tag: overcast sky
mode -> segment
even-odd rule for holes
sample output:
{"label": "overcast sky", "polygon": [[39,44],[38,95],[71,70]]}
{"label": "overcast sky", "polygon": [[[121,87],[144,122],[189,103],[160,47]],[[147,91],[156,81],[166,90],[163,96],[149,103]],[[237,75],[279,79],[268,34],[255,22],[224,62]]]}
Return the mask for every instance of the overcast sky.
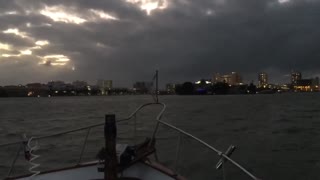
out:
{"label": "overcast sky", "polygon": [[132,86],[134,81],[151,80],[154,70],[159,69],[161,83],[174,82],[194,81],[202,78],[211,78],[214,73],[228,73],[235,71],[243,75],[245,82],[253,80],[257,83],[257,73],[263,71],[269,74],[271,82],[289,82],[288,75],[292,69],[301,71],[304,77],[319,76],[320,69],[320,0],[0,0],[0,85],[34,82],[46,82],[52,80],[63,80],[69,82],[76,80],[83,80],[93,83],[98,79],[112,79],[115,86]]}

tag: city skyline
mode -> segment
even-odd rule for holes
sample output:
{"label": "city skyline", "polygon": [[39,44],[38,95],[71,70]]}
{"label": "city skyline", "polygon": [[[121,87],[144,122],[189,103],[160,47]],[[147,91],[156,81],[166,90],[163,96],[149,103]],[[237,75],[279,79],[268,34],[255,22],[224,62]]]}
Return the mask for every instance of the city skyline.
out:
{"label": "city skyline", "polygon": [[167,0],[113,0],[103,1],[99,0],[87,1],[72,0],[68,1],[58,1],[21,0],[17,1],[0,1],[0,85],[23,84],[30,82],[47,82],[51,80],[60,80],[67,81],[84,80],[91,83],[99,79],[113,79],[117,86],[128,86],[138,80],[147,81],[157,68],[160,73],[160,83],[191,81],[206,77],[211,77],[213,72],[227,73],[233,71],[241,73],[247,83],[253,80],[257,83],[257,72],[267,72],[271,83],[277,82],[286,83],[292,69],[298,69],[307,77],[320,76],[320,55],[317,51],[320,42],[315,40],[319,38],[319,23],[315,23],[319,19],[318,10],[320,6],[320,2],[316,0],[267,0],[259,1],[245,0],[241,1],[227,0],[203,0],[197,1],[185,0],[181,1]]}
{"label": "city skyline", "polygon": [[[13,83],[8,83],[6,84],[2,82],[0,82],[0,86],[20,85],[24,85],[28,84],[35,83],[47,84],[48,82],[55,81],[62,81],[66,83],[71,83],[77,81],[84,81],[91,85],[96,85],[98,81],[104,79],[100,78],[87,81],[89,80],[81,79],[68,80],[58,79],[53,80],[45,81],[47,80],[35,82],[37,81],[29,81],[27,80],[23,83],[19,83],[19,82],[15,84]],[[268,75],[268,80],[269,84],[290,84],[291,82],[291,72],[280,77],[275,76],[277,75],[266,73],[268,72],[263,72]],[[193,82],[197,81],[201,79],[211,79],[212,75],[210,77],[210,75],[207,77],[195,77],[191,79],[187,79],[180,81],[171,81],[173,80],[164,81],[160,76],[159,85],[163,87],[168,83],[173,83],[177,84],[189,81]],[[118,82],[113,80],[114,86],[115,87],[121,87],[119,88],[126,87],[130,87],[136,82],[147,82],[151,79],[149,78],[143,78],[145,79],[133,80],[132,82],[124,83]],[[244,84],[249,84],[252,82],[257,85],[259,85],[259,78],[257,77],[259,73],[256,73],[252,75],[248,79],[247,77],[242,75],[240,71],[240,73],[241,77]],[[314,76],[302,74],[305,76],[303,78],[309,79],[310,78],[318,77],[319,76]],[[225,73],[221,73],[222,75],[226,75],[229,73],[227,72]],[[281,79],[280,81],[276,81],[277,79]]]}
{"label": "city skyline", "polygon": [[[160,89],[165,87],[169,84],[181,84],[185,82],[191,82],[195,84],[199,84],[202,80],[206,80],[207,83],[214,84],[221,82],[226,83],[233,86],[242,85],[247,85],[253,83],[259,88],[266,88],[266,85],[296,85],[300,80],[315,79],[320,77],[314,76],[312,77],[308,76],[304,76],[302,72],[293,70],[287,76],[285,83],[270,81],[270,74],[266,72],[262,72],[256,73],[256,79],[252,80],[244,79],[241,73],[237,72],[232,72],[223,74],[219,73],[213,73],[212,78],[206,77],[199,78],[195,81],[189,79],[185,81],[175,82],[167,81],[169,82],[162,82],[159,87]],[[84,86],[84,84],[91,86],[98,86],[105,87],[109,89],[116,88],[135,88],[136,85],[142,83],[146,83],[151,87],[154,82],[146,80],[136,80],[132,82],[129,86],[117,86],[114,80],[108,79],[100,79],[95,80],[94,82],[89,82],[85,80],[81,80],[79,79],[71,81],[56,80],[52,80],[47,82],[28,82],[24,84],[16,84],[2,85],[5,86],[28,86],[28,84],[38,84],[47,85],[55,83],[66,85],[75,85],[75,86],[79,85]]]}
{"label": "city skyline", "polygon": [[[137,81],[130,87],[113,87],[113,80],[109,80],[101,79],[97,80],[95,84],[90,84],[85,81],[77,80],[72,82],[56,81],[50,81],[44,84],[40,83],[30,83],[23,85],[0,86],[0,97],[42,97],[65,96],[90,96],[123,95],[132,95],[151,94],[155,92],[168,95],[174,94],[183,95],[204,95],[249,94],[269,94],[291,92],[320,92],[320,82],[319,77],[304,78],[301,72],[292,70],[291,75],[290,83],[280,84],[275,84],[269,83],[269,75],[265,72],[261,72],[257,74],[258,84],[254,84],[253,81],[249,83],[244,83],[241,74],[237,72],[232,72],[229,74],[214,73],[211,80],[203,78],[195,82],[189,82],[191,81],[176,83],[166,83],[165,89],[157,84],[155,87],[155,81]],[[158,75],[158,70],[156,76]],[[159,89],[154,89],[159,87]]]}

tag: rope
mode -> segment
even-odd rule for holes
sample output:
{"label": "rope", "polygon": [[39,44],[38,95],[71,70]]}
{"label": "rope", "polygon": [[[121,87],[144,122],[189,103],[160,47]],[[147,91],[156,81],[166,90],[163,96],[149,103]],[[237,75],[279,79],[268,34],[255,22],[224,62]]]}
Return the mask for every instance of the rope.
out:
{"label": "rope", "polygon": [[40,155],[37,155],[33,153],[35,151],[39,149],[41,147],[38,144],[38,140],[37,142],[36,140],[34,145],[32,145],[32,141],[34,137],[32,137],[28,140],[27,147],[29,150],[30,158],[28,162],[32,166],[28,169],[30,173],[32,173],[32,175],[30,177],[30,179],[34,179],[34,177],[38,175],[42,171],[34,170],[40,166],[41,165],[33,161],[40,157]]}

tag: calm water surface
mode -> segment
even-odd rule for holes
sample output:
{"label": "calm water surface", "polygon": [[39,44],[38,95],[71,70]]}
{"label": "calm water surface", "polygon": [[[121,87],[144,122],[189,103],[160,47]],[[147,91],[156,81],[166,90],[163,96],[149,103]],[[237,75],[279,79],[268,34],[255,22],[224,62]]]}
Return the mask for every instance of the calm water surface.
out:
{"label": "calm water surface", "polygon": [[[230,143],[238,147],[232,157],[259,177],[263,179],[276,180],[309,180],[320,179],[320,93],[312,93],[308,94],[287,94],[228,96],[161,96],[160,100],[168,106],[163,119],[201,138],[217,148],[223,150],[227,149]],[[114,96],[110,97],[66,97],[44,98],[0,98],[0,144],[19,139],[24,132],[30,137],[50,134],[104,121],[104,114],[115,113],[118,118],[126,117],[141,104],[152,101],[151,96]],[[81,146],[86,132],[81,132],[68,135],[39,141],[40,149],[36,152],[42,156],[37,160],[41,165],[41,169],[71,165],[78,161]],[[218,160],[215,154],[204,148],[188,138],[182,138],[181,155],[179,159],[178,171],[193,179],[222,179],[221,170],[215,170],[215,165]],[[144,136],[151,134],[154,126],[154,118],[160,108],[156,107],[147,109],[138,115],[137,120],[138,124],[137,139],[133,138],[132,126],[127,123],[119,124],[119,141],[127,143],[142,140]],[[168,129],[160,128],[158,143],[160,161],[172,167],[175,154],[177,135]],[[97,151],[103,146],[103,128],[97,128],[90,132],[90,137],[88,141],[88,146],[85,150],[84,161],[94,159]],[[17,146],[12,146],[0,149],[0,178],[5,177],[13,157],[17,150]],[[228,164],[225,169],[227,179],[247,179],[239,170]],[[28,166],[24,160],[22,153],[17,162],[14,174],[23,173]]]}

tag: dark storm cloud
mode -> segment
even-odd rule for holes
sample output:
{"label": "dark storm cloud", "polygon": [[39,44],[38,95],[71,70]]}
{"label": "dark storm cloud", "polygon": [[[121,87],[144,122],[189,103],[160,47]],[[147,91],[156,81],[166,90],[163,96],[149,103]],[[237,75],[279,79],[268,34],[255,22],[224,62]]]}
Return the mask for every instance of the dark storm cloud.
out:
{"label": "dark storm cloud", "polygon": [[[293,0],[283,3],[273,0],[202,0],[198,1],[184,0],[168,0],[169,4],[166,9],[152,11],[150,17],[136,5],[122,0],[110,0],[106,1],[98,0],[89,1],[85,0],[21,1],[0,1],[1,12],[17,11],[18,14],[0,15],[0,31],[16,27],[23,32],[27,32],[33,39],[22,39],[11,34],[0,34],[0,42],[10,44],[18,48],[32,47],[37,40],[48,40],[50,44],[39,49],[33,50],[33,58],[29,59],[23,56],[17,60],[0,59],[1,77],[0,81],[13,82],[46,81],[54,78],[69,80],[83,79],[92,82],[97,78],[113,79],[115,85],[124,86],[130,86],[135,80],[149,80],[154,70],[159,68],[161,75],[162,83],[209,78],[216,72],[226,73],[236,71],[242,74],[248,81],[256,79],[256,75],[260,70],[269,72],[274,80],[289,81],[286,75],[293,69],[299,70],[309,76],[320,74],[320,54],[317,49],[320,45],[320,24],[316,22],[320,17],[320,2],[316,0]],[[36,12],[45,7],[58,6],[71,8],[73,14],[83,17],[90,17],[89,9],[102,10],[119,20],[100,20],[77,24],[57,22]],[[62,54],[71,58],[68,67],[38,66],[39,56],[44,56],[49,54]],[[8,67],[21,71],[26,75],[14,74],[7,71]],[[77,67],[75,71],[70,70],[71,66]]]}
{"label": "dark storm cloud", "polygon": [[21,47],[21,48],[25,47],[29,47],[33,45],[34,43],[28,39],[24,39],[12,34],[5,34],[1,33],[0,36],[1,42],[3,43],[7,43],[11,44],[15,47]]}

